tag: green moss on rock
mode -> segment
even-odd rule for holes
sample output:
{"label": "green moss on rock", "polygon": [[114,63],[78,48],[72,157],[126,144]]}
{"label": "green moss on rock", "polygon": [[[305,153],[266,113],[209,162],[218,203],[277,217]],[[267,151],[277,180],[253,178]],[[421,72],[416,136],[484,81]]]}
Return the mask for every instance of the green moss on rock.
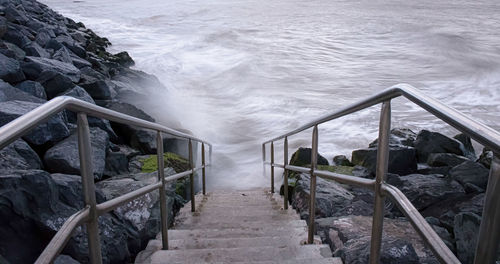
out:
{"label": "green moss on rock", "polygon": [[[164,155],[164,167],[170,167],[174,169],[176,173],[182,172],[190,169],[189,162],[185,159],[178,155],[167,151]],[[157,159],[157,155],[149,155],[148,157],[140,160],[142,164],[141,172],[147,173],[157,171],[158,169]]]}
{"label": "green moss on rock", "polygon": [[349,175],[353,176],[353,171],[354,167],[346,166],[334,166],[322,165],[318,165],[317,168],[319,170],[324,170],[329,171],[335,173]]}

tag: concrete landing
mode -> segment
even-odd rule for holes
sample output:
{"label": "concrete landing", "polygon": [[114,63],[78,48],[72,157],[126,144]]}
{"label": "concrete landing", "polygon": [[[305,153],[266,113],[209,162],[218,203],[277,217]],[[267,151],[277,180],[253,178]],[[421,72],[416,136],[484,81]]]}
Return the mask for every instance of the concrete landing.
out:
{"label": "concrete landing", "polygon": [[278,194],[273,195],[263,189],[255,189],[247,191],[219,191],[196,196],[196,212],[191,212],[191,204],[187,203],[181,210],[176,218],[173,229],[169,231],[169,250],[161,250],[161,234],[156,239],[149,242],[147,248],[136,257],[135,263],[258,263],[316,263],[320,264],[327,263],[342,264],[341,258],[333,258],[328,245],[321,245],[319,238],[315,238],[315,244],[306,246],[307,230],[307,225],[293,209],[283,210],[283,200]]}

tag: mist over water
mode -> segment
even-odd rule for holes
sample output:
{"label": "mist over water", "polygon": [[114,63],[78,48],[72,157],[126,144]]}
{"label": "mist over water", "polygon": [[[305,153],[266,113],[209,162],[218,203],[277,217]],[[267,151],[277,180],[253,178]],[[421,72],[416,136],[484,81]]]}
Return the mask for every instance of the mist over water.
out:
{"label": "mist over water", "polygon": [[[79,1],[43,0],[46,4],[65,15],[82,22],[97,33],[110,39],[113,44],[111,51],[128,51],[136,62],[136,68],[157,76],[168,87],[166,91],[145,87],[152,99],[140,105],[160,122],[173,126],[179,125],[214,143],[213,172],[208,181],[209,187],[238,188],[267,185],[268,180],[262,174],[260,142],[297,127],[316,117],[352,103],[398,83],[408,83],[493,128],[500,130],[500,5],[497,0],[466,1],[462,0],[433,1],[375,0],[347,1],[341,0],[281,1],[247,0],[176,0],[164,1],[146,0],[108,1],[86,0]],[[352,149],[364,147],[377,136],[379,110],[378,106],[320,126],[320,153],[329,158],[338,154],[350,155]],[[402,98],[393,102],[393,127],[407,127],[417,131],[424,128],[454,136],[456,131]],[[290,155],[299,146],[310,146],[311,136],[310,131],[290,138]],[[282,163],[281,146],[276,145],[276,160]]]}

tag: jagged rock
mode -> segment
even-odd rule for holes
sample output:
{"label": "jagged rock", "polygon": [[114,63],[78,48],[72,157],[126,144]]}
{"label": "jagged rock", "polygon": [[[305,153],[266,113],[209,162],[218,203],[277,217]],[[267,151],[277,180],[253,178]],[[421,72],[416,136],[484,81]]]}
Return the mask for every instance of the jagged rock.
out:
{"label": "jagged rock", "polygon": [[43,48],[36,42],[31,42],[23,47],[23,49],[26,53],[26,55],[31,56],[47,58],[50,58],[50,53],[48,52]]}
{"label": "jagged rock", "polygon": [[80,262],[79,262],[67,255],[60,255],[55,259],[54,264],[80,264]]}
{"label": "jagged rock", "polygon": [[[370,215],[372,212],[372,205],[356,198],[353,194],[340,185],[335,182],[322,179],[322,178],[317,177],[316,200],[316,208],[315,213],[317,218],[347,215]],[[310,176],[306,174],[300,174],[295,185],[292,202],[292,206],[300,213],[302,219],[308,219],[309,211],[310,183]]]}
{"label": "jagged rock", "polygon": [[24,60],[24,59],[26,55],[24,51],[16,45],[11,43],[5,42],[1,50],[0,48],[0,53],[4,54],[6,56],[17,60],[20,61]]}
{"label": "jagged rock", "polygon": [[156,139],[157,136],[156,133],[148,130],[137,130],[131,135],[130,144],[131,146],[138,149],[143,153],[148,153],[152,154],[157,152]]}
{"label": "jagged rock", "polygon": [[43,28],[44,29],[39,30],[35,40],[40,46],[45,47],[50,40],[50,39],[55,37],[55,35],[53,31],[52,30]]}
{"label": "jagged rock", "polygon": [[492,151],[487,148],[483,148],[483,150],[478,160],[477,161],[487,168],[490,169],[493,158],[494,155]]}
{"label": "jagged rock", "polygon": [[[389,150],[389,161],[388,172],[403,175],[414,173],[417,171],[417,166],[416,153],[415,149],[411,147],[401,146],[391,146]],[[364,149],[354,150],[352,153],[352,163],[358,165],[365,167],[374,174],[376,172],[377,156],[377,148],[370,148],[368,149]]]}
{"label": "jagged rock", "polygon": [[474,160],[477,158],[473,147],[472,142],[470,137],[462,133],[452,137],[462,143],[462,150],[465,156],[470,159],[473,160]]}
{"label": "jagged rock", "polygon": [[94,81],[81,83],[80,86],[84,88],[94,99],[101,100],[107,100],[112,99],[115,95],[116,97],[116,91],[114,90],[114,86],[115,86],[111,81],[105,80],[96,80]]}
{"label": "jagged rock", "polygon": [[110,148],[110,152],[109,150],[106,157],[106,165],[104,173],[105,176],[112,176],[117,175],[124,174],[129,172],[128,168],[130,159],[140,154],[140,152],[136,150],[125,145],[117,145]]}
{"label": "jagged rock", "polygon": [[426,162],[430,153],[450,153],[460,155],[464,155],[463,148],[464,150],[463,144],[456,140],[443,135],[437,132],[432,132],[425,130],[421,130],[418,134],[416,139],[414,145],[417,151],[417,158],[419,162]]}
{"label": "jagged rock", "polygon": [[452,167],[450,166],[433,167],[429,167],[428,166],[420,168],[417,171],[418,174],[424,174],[428,175],[431,174],[435,174],[448,175],[448,174]]}
{"label": "jagged rock", "polygon": [[473,263],[474,261],[475,251],[479,232],[479,228],[481,221],[481,217],[473,213],[466,212],[464,213],[460,213],[455,216],[454,223],[454,233],[456,241],[457,251],[457,256],[462,263]]}
{"label": "jagged rock", "polygon": [[47,96],[44,88],[40,83],[28,80],[26,80],[16,85],[16,89],[17,88],[36,97],[46,100]]}
{"label": "jagged rock", "polygon": [[449,230],[453,230],[454,224],[454,219],[457,214],[461,212],[468,212],[480,215],[482,214],[482,212],[484,201],[484,192],[479,194],[468,194],[463,196],[441,201],[425,209],[422,213],[425,216],[432,216],[438,218],[442,226]]}
{"label": "jagged rock", "polygon": [[481,188],[486,189],[487,184],[489,175],[489,170],[479,163],[471,161],[466,161],[452,168],[449,172],[450,177],[463,185],[470,183],[475,185]]}
{"label": "jagged rock", "polygon": [[125,52],[116,53],[118,54],[112,55],[115,57],[114,61],[121,65],[125,67],[129,67],[134,65],[135,63],[128,53],[124,51]]}
{"label": "jagged rock", "polygon": [[[335,256],[341,257],[345,264],[358,264],[367,263],[369,258],[372,216],[346,216],[344,217],[335,217],[316,219],[316,228],[323,241],[329,244]],[[422,241],[409,222],[403,220],[384,218],[384,235],[382,239],[381,259],[381,263],[438,263]]]}
{"label": "jagged rock", "polygon": [[[57,113],[47,120],[48,121],[39,125],[33,129],[27,134],[23,136],[24,140],[33,145],[40,145],[57,142],[69,136],[69,131],[67,127],[62,113]],[[9,101],[7,102],[0,102],[0,127],[41,105],[38,103],[18,101]]]}
{"label": "jagged rock", "polygon": [[21,139],[19,139],[10,144],[6,147],[0,150],[0,170],[18,170],[41,169],[42,167],[42,163],[36,152],[24,141]]}
{"label": "jagged rock", "polygon": [[[312,164],[311,163],[311,148],[302,148],[302,147],[295,151],[290,160],[290,165],[299,166],[303,166]],[[327,159],[322,156],[318,153],[317,160],[317,165],[329,165]]]}
{"label": "jagged rock", "polygon": [[7,20],[3,17],[0,16],[0,38],[2,38],[7,31],[8,27],[7,26]]}
{"label": "jagged rock", "polygon": [[52,59],[67,63],[72,63],[70,52],[66,47],[62,46],[62,47],[55,51],[53,55],[52,54]]}
{"label": "jagged rock", "polygon": [[43,71],[36,80],[37,82],[41,83],[44,87],[48,98],[51,99],[59,94],[64,92],[75,87],[75,84],[73,83],[71,78],[63,74],[53,71],[49,70],[47,71]]}
{"label": "jagged rock", "polygon": [[[390,134],[389,141],[389,145],[396,146],[405,146],[412,147],[414,146],[414,142],[416,138],[416,135],[412,130],[404,128],[393,128],[395,129],[391,129]],[[369,144],[369,148],[374,148],[378,146],[378,139],[375,139],[374,141]]]}
{"label": "jagged rock", "polygon": [[56,41],[57,41],[68,48],[70,50],[80,57],[83,58],[87,57],[86,56],[86,50],[70,36],[68,35],[60,35],[56,37]]}
{"label": "jagged rock", "polygon": [[356,165],[355,167],[354,165],[352,172],[353,176],[355,176],[365,178],[373,178],[375,175],[370,171],[364,167],[362,166]]}
{"label": "jagged rock", "polygon": [[399,188],[413,204],[418,210],[422,210],[438,202],[452,198],[465,195],[465,192],[461,185],[457,182],[444,177],[443,175],[435,174],[428,175],[414,174],[403,176],[388,174],[386,182]]}
{"label": "jagged rock", "polygon": [[45,58],[26,56],[27,61],[22,66],[23,72],[31,79],[35,80],[40,76],[42,72],[47,71],[51,71],[59,73],[69,78],[73,82],[77,83],[80,79],[80,70],[73,65],[56,60]]}
{"label": "jagged rock", "polygon": [[4,82],[0,79],[0,102],[12,101],[14,100],[31,102],[38,103],[42,103],[46,102],[46,100],[36,97],[30,94],[12,86],[8,83]]}
{"label": "jagged rock", "polygon": [[14,59],[8,57],[0,53],[0,78],[7,82],[14,83],[22,81],[26,78],[22,70],[18,61]]}
{"label": "jagged rock", "polygon": [[333,157],[333,161],[332,165],[337,166],[354,166],[345,155],[338,155]]}
{"label": "jagged rock", "polygon": [[19,25],[11,24],[9,24],[8,27],[7,32],[4,34],[3,39],[18,46],[18,47],[22,47],[30,43],[31,41],[29,37],[27,37],[31,35],[28,30],[24,27]]}
{"label": "jagged rock", "polygon": [[22,6],[23,5],[20,5],[16,7],[14,5],[10,4],[4,9],[6,19],[10,22],[23,25],[27,23],[28,19],[26,15],[26,13]]}
{"label": "jagged rock", "polygon": [[[74,134],[69,137],[59,142],[45,153],[44,157],[44,161],[48,171],[53,172],[69,174],[80,174],[80,164],[78,148],[78,139],[77,134]],[[91,128],[90,131],[92,155],[93,171],[94,177],[98,180],[102,177],[105,166],[106,151],[109,144],[109,137],[106,132],[98,128]]]}
{"label": "jagged rock", "polygon": [[448,153],[430,153],[428,157],[427,163],[431,166],[439,167],[444,166],[452,166],[450,167],[456,166],[466,161],[470,161],[468,158],[454,154]]}

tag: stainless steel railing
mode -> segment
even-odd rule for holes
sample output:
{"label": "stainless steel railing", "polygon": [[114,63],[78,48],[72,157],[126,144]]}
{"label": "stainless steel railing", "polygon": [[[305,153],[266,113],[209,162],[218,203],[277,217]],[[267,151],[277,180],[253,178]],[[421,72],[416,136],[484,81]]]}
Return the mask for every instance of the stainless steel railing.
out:
{"label": "stainless steel railing", "polygon": [[[274,167],[284,168],[284,209],[288,208],[288,172],[293,171],[305,173],[310,173],[310,196],[308,234],[308,243],[313,243],[315,210],[316,177],[328,179],[373,190],[375,194],[370,254],[370,264],[379,263],[384,215],[384,200],[386,196],[392,200],[409,220],[416,231],[431,249],[438,260],[442,263],[461,263],[408,199],[399,189],[384,182],[388,167],[390,126],[391,118],[391,99],[402,96],[406,98],[450,125],[492,150],[494,154],[489,176],[474,263],[479,264],[486,264],[495,263],[497,249],[500,241],[500,133],[474,120],[430,97],[408,84],[399,84],[378,93],[366,99],[319,118],[292,131],[262,143],[262,151],[263,163],[271,166],[271,191],[274,192]],[[318,125],[328,121],[342,117],[380,103],[382,104],[379,128],[379,141],[377,155],[376,177],[372,180],[334,173],[327,171],[317,170],[318,140]],[[312,142],[311,167],[307,168],[288,165],[288,137],[303,131],[313,127]],[[284,138],[284,164],[275,164],[274,155],[274,142]],[[266,146],[270,142],[270,162],[266,161]]]}
{"label": "stainless steel railing", "polygon": [[[98,218],[104,214],[141,196],[159,189],[161,217],[162,249],[168,249],[168,225],[165,187],[166,183],[183,177],[190,176],[191,200],[191,211],[195,211],[194,173],[202,169],[202,192],[206,195],[205,183],[206,169],[211,163],[212,145],[205,141],[158,124],[130,116],[101,107],[71,97],[63,96],[55,98],[0,128],[0,150],[28,132],[39,124],[44,122],[53,115],[65,109],[77,113],[78,146],[85,208],[69,217],[44,250],[35,263],[39,264],[46,263],[52,263],[71,237],[72,232],[80,225],[86,224],[89,244],[89,258],[91,263],[102,263],[102,259],[99,235]],[[157,132],[157,148],[158,178],[157,182],[99,204],[96,203],[95,189],[91,154],[90,133],[87,115],[105,119],[119,123],[136,126]],[[162,133],[164,133],[188,140],[190,170],[165,177],[164,173],[163,140]],[[194,168],[193,159],[193,141],[201,143],[201,166]],[[205,145],[209,145],[209,165],[205,159]]]}

